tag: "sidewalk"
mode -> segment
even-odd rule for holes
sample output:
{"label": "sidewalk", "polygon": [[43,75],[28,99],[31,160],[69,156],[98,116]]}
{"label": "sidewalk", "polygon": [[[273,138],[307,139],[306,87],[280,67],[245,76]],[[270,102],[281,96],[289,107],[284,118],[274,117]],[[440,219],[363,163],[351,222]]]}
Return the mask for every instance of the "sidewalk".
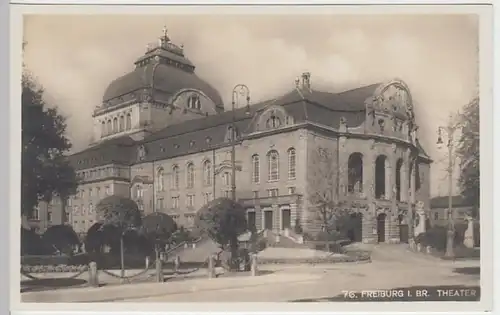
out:
{"label": "sidewalk", "polygon": [[321,275],[295,274],[271,274],[267,275],[256,276],[206,279],[187,279],[179,282],[127,284],[122,285],[96,288],[77,288],[65,290],[21,293],[21,300],[26,303],[35,302],[51,303],[92,302],[108,302],[132,299],[136,299],[173,294],[182,294],[195,292],[259,286],[268,284],[289,283],[295,283],[321,279]]}

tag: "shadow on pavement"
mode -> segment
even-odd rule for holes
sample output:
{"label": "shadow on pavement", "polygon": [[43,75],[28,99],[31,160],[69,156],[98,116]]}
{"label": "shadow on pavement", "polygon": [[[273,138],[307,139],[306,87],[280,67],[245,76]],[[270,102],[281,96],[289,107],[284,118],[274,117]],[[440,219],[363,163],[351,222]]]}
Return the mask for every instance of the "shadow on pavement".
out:
{"label": "shadow on pavement", "polygon": [[407,301],[448,301],[461,302],[480,301],[480,286],[458,286],[420,286],[402,287],[385,290],[364,290],[360,291],[344,292],[338,295],[331,297],[326,297],[302,299],[289,301],[290,302],[374,302]]}
{"label": "shadow on pavement", "polygon": [[468,275],[479,275],[480,273],[480,267],[465,267],[461,268],[455,268],[453,271],[456,273]]}
{"label": "shadow on pavement", "polygon": [[56,289],[82,286],[87,284],[87,281],[82,279],[57,279],[51,278],[53,279],[47,279],[25,280],[21,281],[21,293],[26,292],[44,290]]}

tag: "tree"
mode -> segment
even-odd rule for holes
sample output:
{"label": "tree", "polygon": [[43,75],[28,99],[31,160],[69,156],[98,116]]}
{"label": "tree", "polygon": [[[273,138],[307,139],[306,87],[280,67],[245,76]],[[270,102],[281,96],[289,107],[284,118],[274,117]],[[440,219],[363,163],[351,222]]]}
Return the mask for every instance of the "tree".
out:
{"label": "tree", "polygon": [[40,200],[48,202],[56,195],[60,196],[63,201],[68,196],[75,193],[77,185],[77,179],[74,170],[70,165],[64,154],[68,152],[71,147],[71,142],[65,137],[66,127],[65,117],[59,114],[57,108],[53,107],[48,108],[47,104],[44,99],[44,89],[38,86],[29,74],[25,72],[22,78],[22,156],[21,160],[22,166],[22,181],[21,196],[22,203],[21,207],[22,215],[31,216],[34,208]]}
{"label": "tree", "polygon": [[143,219],[142,224],[142,232],[146,237],[153,245],[155,250],[156,258],[158,259],[160,250],[167,244],[170,244],[173,240],[173,236],[177,229],[177,225],[175,221],[168,215],[164,213],[156,212],[148,215]]}
{"label": "tree", "polygon": [[134,201],[128,198],[116,195],[112,195],[103,199],[97,204],[96,209],[97,215],[104,226],[111,226],[116,227],[119,231],[123,232],[130,229],[138,229],[141,225],[141,215],[137,205]]}
{"label": "tree", "polygon": [[102,224],[100,231],[113,230],[117,232],[112,234],[119,237],[120,245],[121,273],[124,277],[124,235],[131,230],[137,231],[141,225],[141,215],[137,205],[133,200],[122,196],[112,195],[101,200],[96,206],[97,216]]}
{"label": "tree", "polygon": [[474,206],[475,210],[474,213],[476,216],[480,206],[480,173],[479,166],[480,168],[479,127],[479,97],[475,97],[471,102],[464,107],[461,114],[462,132],[456,152],[460,159],[460,173],[459,184],[461,189],[461,193],[465,200]]}
{"label": "tree", "polygon": [[[308,199],[311,204],[316,210],[317,217],[321,223],[322,227],[322,232],[327,234],[326,238],[331,241],[333,233],[340,228],[341,222],[345,221],[344,218],[349,215],[348,210],[342,207],[340,201],[336,198],[337,192],[337,172],[336,168],[337,162],[332,151],[326,148],[319,147],[312,153],[308,177]],[[330,244],[328,244],[328,252],[330,249]]]}
{"label": "tree", "polygon": [[80,245],[80,241],[76,233],[71,226],[67,225],[56,225],[48,228],[43,235],[42,238],[45,243],[51,246],[59,252],[67,254],[72,254],[75,245]]}
{"label": "tree", "polygon": [[207,235],[218,244],[222,250],[230,249],[232,259],[235,259],[237,255],[238,245],[238,236],[245,232],[247,226],[245,210],[241,204],[230,199],[226,198],[219,198],[210,202],[199,210],[195,219],[195,226],[199,233]]}

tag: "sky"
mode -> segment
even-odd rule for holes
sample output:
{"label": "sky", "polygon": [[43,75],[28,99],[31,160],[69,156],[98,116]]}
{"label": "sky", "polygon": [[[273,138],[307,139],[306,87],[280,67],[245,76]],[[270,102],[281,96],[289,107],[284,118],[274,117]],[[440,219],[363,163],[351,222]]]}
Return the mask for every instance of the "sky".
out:
{"label": "sky", "polygon": [[412,94],[420,142],[433,160],[431,175],[431,195],[447,195],[446,166],[446,152],[435,147],[438,126],[446,124],[450,113],[455,113],[472,99],[477,90],[478,54],[478,18],[474,15],[299,15],[35,15],[25,16],[23,34],[25,42],[24,63],[45,89],[47,100],[67,117],[68,135],[77,151],[89,144],[92,127],[92,111],[100,104],[105,89],[112,80],[134,69],[133,61],[145,53],[147,44],[156,42],[165,25],[172,42],[184,45],[185,56],[196,65],[196,73],[219,91],[226,105],[230,106],[231,92],[235,84],[244,83],[249,87],[253,102],[281,96],[294,88],[295,78],[305,71],[311,72],[312,89],[335,92],[399,78],[407,83]]}

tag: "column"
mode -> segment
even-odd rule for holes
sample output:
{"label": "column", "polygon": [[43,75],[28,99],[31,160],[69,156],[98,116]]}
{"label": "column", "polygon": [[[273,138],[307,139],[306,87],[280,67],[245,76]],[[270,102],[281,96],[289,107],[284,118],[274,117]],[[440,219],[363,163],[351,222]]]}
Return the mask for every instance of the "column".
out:
{"label": "column", "polygon": [[403,163],[401,169],[401,178],[400,182],[401,188],[401,201],[406,202],[409,200],[408,196],[409,186],[408,188],[409,179],[408,181],[409,171],[409,166],[410,162],[408,153],[405,153],[403,159]]}
{"label": "column", "polygon": [[338,163],[337,168],[339,175],[338,174],[339,181],[338,186],[339,184],[339,199],[341,199],[345,196],[347,192],[348,178],[348,161],[350,153],[346,151],[345,145],[346,143],[346,136],[341,136],[338,141],[339,141]]}
{"label": "column", "polygon": [[385,162],[385,196],[387,200],[392,200],[393,190],[392,184],[393,180],[393,176],[395,165],[393,162],[393,160],[392,156],[387,156]]}
{"label": "column", "polygon": [[362,220],[362,239],[363,243],[375,243],[377,239],[376,228],[376,227],[375,205],[371,202],[368,206],[368,211],[360,211],[363,215]]}
{"label": "column", "polygon": [[291,222],[291,226],[292,230],[295,230],[296,223],[297,217],[298,219],[297,208],[297,204],[295,203],[291,203],[290,206],[290,213],[291,219],[290,217]]}
{"label": "column", "polygon": [[375,171],[374,173],[375,165],[374,160],[372,152],[370,152],[365,155],[363,155],[363,191],[365,195],[367,200],[369,200],[369,201],[374,199],[374,189]]}
{"label": "column", "polygon": [[278,232],[279,232],[280,228],[280,224],[281,222],[280,217],[281,219],[280,208],[278,207],[279,206],[274,204],[272,205],[273,217],[273,225],[272,227],[273,231]]}
{"label": "column", "polygon": [[[408,201],[408,206],[409,226],[409,230],[410,236],[409,234],[410,239],[414,237],[415,231],[415,222],[413,219],[415,215],[415,174],[414,159],[410,155],[410,150],[409,148],[407,154],[409,157],[409,165],[408,169],[409,173],[409,178],[410,184],[409,182],[408,196],[407,203]],[[425,216],[423,222],[419,222],[419,223],[425,224]],[[418,211],[423,213],[423,209]],[[421,214],[416,214],[419,215]]]}

